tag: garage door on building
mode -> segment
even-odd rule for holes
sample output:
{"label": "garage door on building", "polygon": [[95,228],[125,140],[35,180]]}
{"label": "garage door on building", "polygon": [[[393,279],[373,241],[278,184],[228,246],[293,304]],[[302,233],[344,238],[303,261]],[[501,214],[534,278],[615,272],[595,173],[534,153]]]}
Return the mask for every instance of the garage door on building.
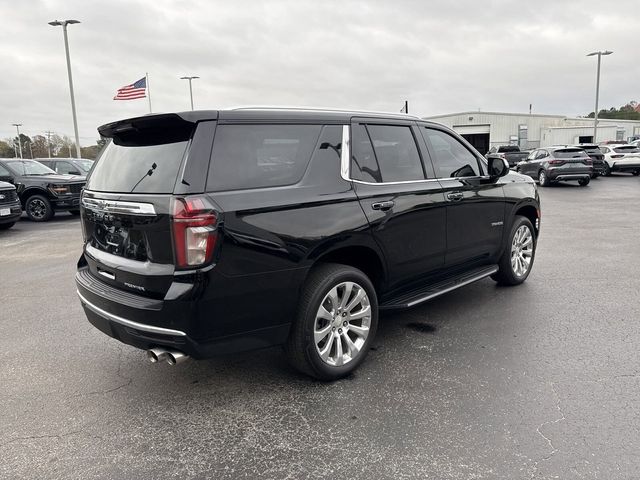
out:
{"label": "garage door on building", "polygon": [[490,127],[489,123],[484,125],[454,125],[453,129],[457,132],[464,138],[483,155],[489,151],[490,145]]}

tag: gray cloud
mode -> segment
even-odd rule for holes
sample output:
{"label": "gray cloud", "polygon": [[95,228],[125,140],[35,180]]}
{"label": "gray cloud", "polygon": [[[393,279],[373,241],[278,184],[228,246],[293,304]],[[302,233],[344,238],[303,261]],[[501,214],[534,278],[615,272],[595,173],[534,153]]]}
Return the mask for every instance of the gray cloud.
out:
{"label": "gray cloud", "polygon": [[592,110],[595,82],[595,60],[584,55],[599,48],[616,52],[603,60],[601,102],[603,106],[619,105],[631,99],[640,100],[635,32],[627,18],[635,12],[636,2],[619,0],[604,7],[600,1],[408,1],[224,1],[114,0],[107,2],[80,0],[35,0],[19,2],[0,0],[3,22],[0,34],[0,60],[4,68],[0,81],[0,139],[12,135],[12,122],[22,122],[24,132],[32,136],[49,129],[69,135],[73,134],[61,29],[46,25],[55,18],[76,18],[83,23],[68,27],[81,138],[83,144],[92,144],[97,137],[96,127],[105,121],[148,113],[146,99],[119,103],[111,100],[117,88],[134,81],[149,71],[154,111],[177,111],[189,108],[188,85],[178,77],[189,73],[203,77],[193,83],[196,108],[216,108],[252,104],[328,106],[397,112],[408,98],[412,112],[423,116],[466,110],[526,111],[530,102],[538,113],[585,114]]}

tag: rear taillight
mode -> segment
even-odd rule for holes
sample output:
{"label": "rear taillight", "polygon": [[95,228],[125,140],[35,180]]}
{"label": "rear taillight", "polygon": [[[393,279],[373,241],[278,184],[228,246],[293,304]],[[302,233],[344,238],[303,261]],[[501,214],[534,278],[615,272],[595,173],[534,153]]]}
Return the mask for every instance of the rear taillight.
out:
{"label": "rear taillight", "polygon": [[182,198],[173,198],[171,207],[172,217],[172,227],[176,264],[176,268],[186,268],[199,266],[209,263],[212,259],[217,239],[217,216],[215,210],[206,197],[195,196]]}
{"label": "rear taillight", "polygon": [[613,154],[612,153],[611,158],[623,158],[624,156],[624,154]]}
{"label": "rear taillight", "polygon": [[550,160],[548,163],[551,165],[560,165],[566,163],[562,160]]}
{"label": "rear taillight", "polygon": [[591,159],[585,159],[584,158],[583,163],[587,165],[592,165],[592,163],[593,163]]}

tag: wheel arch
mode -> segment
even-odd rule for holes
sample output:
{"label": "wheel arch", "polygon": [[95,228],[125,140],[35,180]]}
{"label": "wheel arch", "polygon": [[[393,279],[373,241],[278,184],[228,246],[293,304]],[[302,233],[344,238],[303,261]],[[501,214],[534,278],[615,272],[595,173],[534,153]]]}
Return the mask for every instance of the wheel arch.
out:
{"label": "wheel arch", "polygon": [[513,212],[512,221],[515,216],[523,216],[530,220],[534,228],[536,238],[539,234],[539,226],[540,212],[539,208],[535,205],[531,203],[515,205]]}
{"label": "wheel arch", "polygon": [[29,187],[19,193],[19,197],[22,204],[23,208],[25,208],[25,204],[28,199],[29,198],[34,195],[41,195],[45,196],[50,201],[50,196],[44,188],[40,187]]}
{"label": "wheel arch", "polygon": [[350,245],[348,246],[342,246],[325,252],[313,259],[313,263],[307,274],[320,264],[333,263],[341,264],[351,266],[360,270],[366,274],[372,282],[377,293],[380,294],[386,282],[386,271],[382,257],[379,252],[368,246],[362,245]]}

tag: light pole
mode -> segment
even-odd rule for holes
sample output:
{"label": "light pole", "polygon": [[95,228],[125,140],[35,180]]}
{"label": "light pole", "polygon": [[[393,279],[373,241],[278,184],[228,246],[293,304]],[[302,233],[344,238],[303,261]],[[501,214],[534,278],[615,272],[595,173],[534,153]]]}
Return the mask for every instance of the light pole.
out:
{"label": "light pole", "polygon": [[594,129],[593,142],[596,143],[597,141],[597,134],[598,112],[599,90],[600,77],[601,57],[604,55],[609,55],[613,53],[612,51],[597,51],[589,54],[586,56],[598,56],[597,69],[596,92],[595,104],[594,121]]}
{"label": "light pole", "polygon": [[11,124],[16,127],[17,131],[18,142],[19,148],[20,157],[21,159],[23,158],[23,154],[22,149],[20,135],[19,127],[23,125],[18,123],[17,123]]}
{"label": "light pole", "polygon": [[62,26],[63,30],[68,76],[70,92],[72,112],[76,146],[76,154],[77,158],[81,158],[79,138],[75,102],[71,66],[69,52],[67,30],[67,25],[81,23],[77,20],[66,20],[60,21],[56,20],[48,23],[52,26]]}
{"label": "light pole", "polygon": [[183,76],[185,77],[180,77],[180,79],[188,80],[189,84],[190,98],[191,106],[191,110],[194,110],[193,100],[192,85],[192,80],[201,78],[197,76]]}

